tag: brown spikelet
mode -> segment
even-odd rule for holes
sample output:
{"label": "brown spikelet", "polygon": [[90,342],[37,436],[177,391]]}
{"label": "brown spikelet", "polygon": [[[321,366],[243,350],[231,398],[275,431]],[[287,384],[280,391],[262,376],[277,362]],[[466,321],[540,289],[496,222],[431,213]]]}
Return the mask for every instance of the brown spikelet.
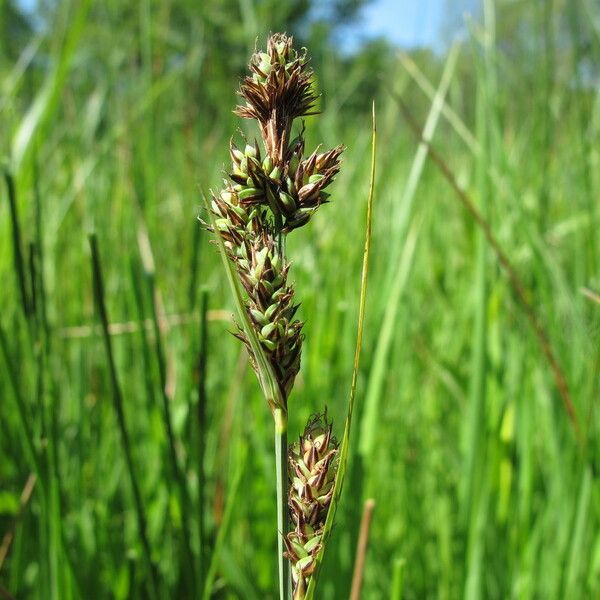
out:
{"label": "brown spikelet", "polygon": [[302,600],[316,565],[316,558],[321,548],[323,531],[331,502],[337,469],[338,453],[338,443],[332,435],[332,424],[328,422],[325,414],[317,414],[310,419],[298,443],[291,447],[289,453],[289,474],[290,484],[288,501],[293,530],[287,534],[285,540],[287,557],[290,561],[292,569],[292,580],[294,588],[294,600]]}
{"label": "brown spikelet", "polygon": [[[211,207],[214,217],[214,230],[222,239],[229,258],[235,265],[241,283],[246,293],[245,309],[277,377],[282,396],[286,402],[300,367],[302,340],[302,323],[295,316],[298,305],[294,300],[294,288],[288,280],[289,265],[283,252],[283,236],[308,222],[319,206],[329,200],[325,190],[339,172],[342,145],[323,153],[316,149],[308,158],[303,158],[304,149],[303,126],[295,139],[289,140],[294,119],[312,114],[316,97],[312,83],[313,76],[305,51],[297,52],[292,45],[293,39],[283,34],[274,34],[269,38],[266,52],[255,52],[250,63],[250,75],[243,80],[239,93],[246,103],[235,110],[239,116],[258,120],[264,147],[264,156],[257,141],[246,144],[243,150],[231,141],[229,149],[231,168],[223,191],[212,195]],[[252,363],[257,364],[246,335],[241,329],[236,335],[246,344]]]}
{"label": "brown spikelet", "polygon": [[[241,203],[238,193],[231,188],[212,198],[212,208],[216,232],[222,237],[229,258],[235,265],[241,283],[247,295],[245,307],[251,322],[276,374],[283,398],[288,396],[299,368],[302,342],[302,323],[294,318],[298,306],[294,302],[294,289],[288,282],[289,263],[284,260],[275,239],[264,208],[249,203],[245,206]],[[236,336],[245,343],[254,367],[255,362],[251,346],[244,331],[240,328]]]}
{"label": "brown spikelet", "polygon": [[305,50],[299,53],[293,48],[293,38],[282,34],[274,34],[268,39],[267,52],[258,52],[253,55],[250,64],[251,75],[245,78],[240,88],[239,94],[245,101],[245,105],[237,107],[236,113],[243,118],[251,118],[259,121],[263,137],[267,145],[267,153],[273,160],[275,165],[282,166],[285,161],[291,127],[294,119],[312,114],[317,96],[314,92],[312,84],[313,71],[309,68]]}

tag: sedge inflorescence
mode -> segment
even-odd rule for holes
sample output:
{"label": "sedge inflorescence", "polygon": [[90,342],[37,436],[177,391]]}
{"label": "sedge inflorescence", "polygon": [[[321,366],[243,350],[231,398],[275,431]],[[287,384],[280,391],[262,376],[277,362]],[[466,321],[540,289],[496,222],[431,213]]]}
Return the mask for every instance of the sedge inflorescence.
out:
{"label": "sedge inflorescence", "polygon": [[[297,52],[292,46],[292,38],[282,34],[270,35],[266,52],[256,52],[249,63],[250,75],[244,78],[239,91],[244,103],[236,109],[237,115],[258,121],[263,144],[246,143],[243,150],[231,141],[230,145],[231,167],[223,189],[212,196],[211,207],[213,215],[211,228],[221,239],[228,258],[233,264],[245,293],[244,304],[252,337],[240,326],[235,335],[246,345],[252,365],[261,380],[261,365],[257,353],[265,356],[277,381],[279,404],[271,404],[271,410],[287,413],[287,400],[300,367],[303,323],[296,317],[298,306],[294,299],[294,288],[289,279],[290,264],[285,255],[285,238],[292,231],[306,224],[322,204],[328,201],[326,189],[339,171],[342,145],[323,152],[318,148],[305,158],[304,124],[293,138],[292,127],[295,120],[315,113],[316,96],[313,85],[313,76],[305,51]],[[284,523],[285,557],[290,561],[295,600],[302,599],[316,567],[316,560],[323,543],[323,530],[332,496],[337,462],[337,444],[332,436],[332,428],[323,415],[310,420],[299,442],[288,449],[288,517],[294,528],[289,533]]]}
{"label": "sedge inflorescence", "polygon": [[[229,258],[234,264],[246,294],[245,306],[251,323],[276,375],[282,398],[286,401],[300,367],[302,339],[302,322],[295,317],[298,305],[294,302],[294,288],[288,279],[289,265],[284,252],[284,238],[291,231],[307,223],[319,206],[327,201],[329,195],[324,191],[339,171],[342,145],[322,153],[318,149],[305,159],[303,129],[295,137],[291,137],[294,120],[314,113],[314,104],[317,98],[312,85],[313,76],[305,52],[297,52],[292,45],[292,38],[282,34],[274,34],[269,37],[267,51],[254,53],[250,63],[250,75],[244,78],[239,93],[245,102],[235,110],[238,116],[258,120],[264,148],[263,152],[256,141],[241,150],[231,141],[230,148],[232,167],[222,192],[211,196],[215,231],[222,238]],[[240,329],[236,335],[246,344],[253,366],[257,370],[256,358],[245,332]]]}

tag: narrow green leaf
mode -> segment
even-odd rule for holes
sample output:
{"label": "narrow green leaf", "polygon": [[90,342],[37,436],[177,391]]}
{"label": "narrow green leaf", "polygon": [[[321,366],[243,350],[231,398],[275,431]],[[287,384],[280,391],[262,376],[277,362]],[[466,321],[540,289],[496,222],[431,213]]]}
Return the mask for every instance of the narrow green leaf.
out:
{"label": "narrow green leaf", "polygon": [[87,15],[91,0],[84,0],[76,5],[76,9],[73,18],[65,28],[65,36],[64,43],[56,59],[55,66],[49,71],[43,86],[33,102],[27,114],[22,121],[14,137],[12,147],[12,155],[14,167],[17,172],[32,149],[37,134],[41,133],[56,109],[79,41],[85,28]]}
{"label": "narrow green leaf", "polygon": [[93,291],[101,327],[105,351],[107,359],[112,390],[112,399],[120,435],[120,439],[131,486],[139,534],[145,555],[145,559],[150,575],[147,585],[147,593],[150,598],[156,598],[159,590],[160,579],[158,569],[152,558],[152,552],[147,530],[148,530],[146,510],[142,498],[139,474],[133,459],[133,448],[124,409],[125,403],[121,385],[118,377],[114,353],[109,328],[109,321],[105,301],[104,281],[97,239],[95,234],[89,234],[88,239],[91,252]]}
{"label": "narrow green leaf", "polygon": [[[242,291],[235,271],[235,267],[227,257],[226,250],[221,237],[215,233],[214,237],[217,243],[231,288],[234,301],[242,327],[250,343],[258,368],[260,385],[270,408],[280,407],[287,414],[287,408],[272,367],[263,349],[245,308]],[[207,196],[202,191],[202,196],[211,224],[216,225]]]}
{"label": "narrow green leaf", "polygon": [[373,101],[372,118],[372,145],[370,179],[367,207],[366,230],[363,257],[356,344],[349,401],[343,436],[341,441],[339,453],[339,462],[331,505],[327,517],[323,533],[323,540],[322,547],[316,559],[316,570],[310,581],[305,598],[307,600],[312,600],[315,594],[319,574],[328,540],[332,531],[336,510],[339,503],[346,471],[349,448],[349,442],[353,411],[355,402],[356,390],[362,344],[365,314],[372,227],[372,214],[375,184],[376,131],[375,105]]}
{"label": "narrow green leaf", "polygon": [[31,317],[32,311],[30,293],[26,272],[22,246],[22,234],[18,212],[15,181],[13,176],[7,168],[4,172],[4,176],[7,192],[12,230],[13,254],[13,261],[23,312],[26,318]]}
{"label": "narrow green leaf", "polygon": [[219,562],[221,558],[221,554],[230,525],[234,509],[238,499],[238,495],[243,474],[246,466],[248,455],[248,450],[246,444],[242,444],[240,451],[237,456],[237,462],[229,490],[222,521],[218,531],[206,578],[202,596],[203,600],[209,600],[211,596]]}

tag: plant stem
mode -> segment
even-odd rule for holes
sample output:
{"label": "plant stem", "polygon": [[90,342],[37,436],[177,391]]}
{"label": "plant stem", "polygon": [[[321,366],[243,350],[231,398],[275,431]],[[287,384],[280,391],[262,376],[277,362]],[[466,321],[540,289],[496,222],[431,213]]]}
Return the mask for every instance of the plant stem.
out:
{"label": "plant stem", "polygon": [[277,492],[277,512],[279,580],[280,600],[288,600],[290,592],[290,582],[289,563],[284,557],[284,537],[287,533],[288,527],[287,500],[287,413],[281,409],[274,410],[275,428],[275,442],[276,464]]}
{"label": "plant stem", "polygon": [[113,350],[108,326],[109,321],[105,303],[104,286],[96,234],[90,234],[89,240],[92,262],[92,268],[94,295],[101,324],[105,350],[107,357],[113,396],[113,405],[115,410],[126,466],[130,479],[139,534],[151,580],[146,581],[148,596],[153,599],[157,598],[159,593],[159,575],[157,567],[153,561],[148,533],[147,520],[142,498],[140,484],[133,460],[133,452],[125,417],[124,400],[117,374]]}
{"label": "plant stem", "polygon": [[364,571],[370,528],[373,513],[375,506],[375,500],[371,498],[365,502],[360,528],[360,533],[357,547],[355,563],[351,591],[350,600],[360,600],[361,594]]}
{"label": "plant stem", "polygon": [[201,583],[204,578],[205,562],[207,541],[205,531],[205,494],[206,476],[205,471],[206,435],[207,431],[206,410],[207,399],[206,382],[207,344],[207,317],[208,291],[204,288],[201,293],[199,310],[200,316],[200,327],[198,356],[196,364],[198,381],[197,387],[196,426],[197,431],[196,444],[197,454],[196,459],[198,478],[198,499],[197,511],[198,523],[199,557],[198,577]]}
{"label": "plant stem", "polygon": [[19,290],[23,312],[26,318],[31,317],[31,303],[28,289],[25,265],[22,248],[22,238],[20,224],[18,216],[15,184],[13,176],[7,171],[4,174],[5,182],[7,189],[12,227],[13,258],[15,271],[17,275]]}

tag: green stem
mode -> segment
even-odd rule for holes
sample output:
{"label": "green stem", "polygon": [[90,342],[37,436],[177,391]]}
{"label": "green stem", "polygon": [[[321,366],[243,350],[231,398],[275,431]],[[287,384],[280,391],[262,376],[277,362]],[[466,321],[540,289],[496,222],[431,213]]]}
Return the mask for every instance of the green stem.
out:
{"label": "green stem", "polygon": [[289,562],[284,557],[284,537],[288,531],[287,488],[288,488],[287,465],[287,413],[281,409],[274,410],[275,428],[275,442],[276,464],[277,492],[277,512],[279,580],[280,600],[288,600],[290,597],[290,583]]}
{"label": "green stem", "polygon": [[96,234],[89,234],[89,240],[92,262],[92,275],[94,295],[100,319],[112,390],[113,404],[117,419],[117,423],[132,491],[138,529],[150,577],[146,582],[148,598],[155,599],[159,596],[160,584],[159,571],[153,560],[149,538],[147,520],[141,492],[141,488],[133,458],[133,450],[126,421],[124,408],[125,403],[117,372],[111,337],[109,331],[109,321],[105,303],[105,296],[103,278]]}

